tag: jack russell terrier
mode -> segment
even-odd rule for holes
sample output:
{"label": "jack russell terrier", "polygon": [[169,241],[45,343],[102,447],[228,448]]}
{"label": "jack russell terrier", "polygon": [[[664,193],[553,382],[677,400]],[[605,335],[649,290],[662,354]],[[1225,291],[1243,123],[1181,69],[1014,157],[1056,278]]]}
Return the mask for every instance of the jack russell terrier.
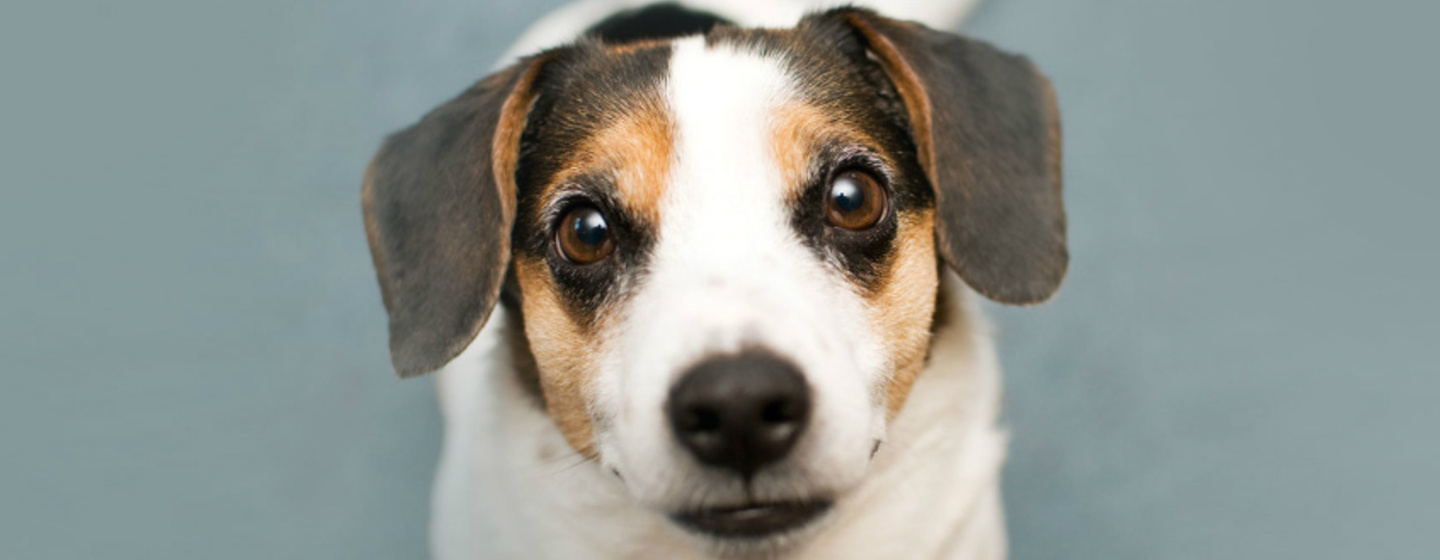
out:
{"label": "jack russell terrier", "polygon": [[[977,296],[1016,306],[1044,302],[1059,289],[1068,261],[1061,183],[1061,140],[1056,102],[1049,82],[1026,60],[970,39],[854,6],[824,10],[782,1],[635,5],[625,0],[592,0],[563,9],[528,33],[505,66],[386,141],[367,171],[363,193],[365,225],[388,317],[393,365],[406,378],[437,370],[446,432],[433,498],[432,551],[436,558],[738,558],[995,559],[1007,551],[998,482],[1006,438],[998,428],[999,368]],[[971,2],[938,7],[896,3],[886,13],[952,29]]]}

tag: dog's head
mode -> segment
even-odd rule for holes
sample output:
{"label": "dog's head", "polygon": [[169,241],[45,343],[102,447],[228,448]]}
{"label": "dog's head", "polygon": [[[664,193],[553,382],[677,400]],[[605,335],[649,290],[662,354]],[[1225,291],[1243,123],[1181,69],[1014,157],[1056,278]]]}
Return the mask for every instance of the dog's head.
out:
{"label": "dog's head", "polygon": [[794,30],[753,30],[719,27],[702,37],[611,45],[591,40],[533,56],[484,80],[385,143],[368,173],[364,194],[366,225],[390,321],[393,364],[406,377],[438,369],[469,345],[499,300],[520,319],[546,409],[571,445],[620,477],[637,502],[721,541],[771,536],[802,525],[862,479],[877,445],[927,359],[941,266],[951,266],[975,291],[1005,304],[1045,301],[1058,288],[1067,266],[1057,113],[1049,83],[1026,61],[977,42],[853,8],[806,17]]}

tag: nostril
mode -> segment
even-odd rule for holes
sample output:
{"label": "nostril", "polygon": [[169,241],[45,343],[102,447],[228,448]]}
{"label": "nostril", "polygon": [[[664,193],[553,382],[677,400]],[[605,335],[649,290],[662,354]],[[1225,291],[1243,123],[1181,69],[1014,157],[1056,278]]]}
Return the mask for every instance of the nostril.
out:
{"label": "nostril", "polygon": [[720,414],[717,410],[709,408],[693,408],[682,415],[683,417],[679,423],[680,429],[691,432],[709,432],[718,431],[721,427],[721,423]]}
{"label": "nostril", "polygon": [[763,407],[761,413],[761,420],[766,423],[773,424],[778,424],[795,422],[802,416],[802,412],[796,401],[785,399],[778,399],[767,402]]}

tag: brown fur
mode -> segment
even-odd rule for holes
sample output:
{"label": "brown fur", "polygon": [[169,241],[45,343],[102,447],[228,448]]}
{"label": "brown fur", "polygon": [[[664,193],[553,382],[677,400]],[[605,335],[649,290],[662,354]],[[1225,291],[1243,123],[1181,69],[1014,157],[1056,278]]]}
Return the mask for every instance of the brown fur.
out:
{"label": "brown fur", "polygon": [[801,101],[794,101],[785,105],[772,117],[770,151],[774,160],[780,171],[783,184],[790,190],[785,196],[798,197],[811,176],[813,165],[816,161],[818,147],[828,141],[838,140],[859,145],[872,145],[876,143],[866,132],[845,119],[812,104]]}
{"label": "brown fur", "polygon": [[646,41],[616,45],[584,43],[548,71],[547,84],[555,93],[536,105],[541,114],[520,142],[534,142],[523,157],[521,173],[542,168],[546,171],[533,173],[525,187],[536,195],[532,219],[538,219],[556,190],[572,183],[603,178],[615,184],[617,201],[642,219],[656,218],[673,157],[674,132],[660,87],[670,48],[667,41]]}
{"label": "brown fur", "polygon": [[520,140],[526,125],[529,112],[538,93],[531,87],[544,63],[542,59],[533,62],[520,78],[515,89],[515,93],[507,97],[501,109],[500,115],[493,141],[492,156],[493,171],[502,207],[502,213],[508,223],[513,223],[517,190],[514,171],[518,163]]}
{"label": "brown fur", "polygon": [[[887,345],[887,357],[893,374],[884,389],[888,413],[893,415],[899,411],[923,368],[931,337],[939,280],[934,238],[934,211],[930,208],[901,212],[897,235],[879,281],[863,290],[874,331],[883,335]],[[837,140],[863,145],[876,145],[865,132],[844,119],[805,102],[797,101],[786,105],[772,118],[771,151],[790,196],[797,196],[811,176],[811,169],[818,156],[818,146]]]}
{"label": "brown fur", "polygon": [[[599,334],[605,330],[603,323],[583,327],[562,302],[548,266],[541,260],[516,255],[516,270],[523,297],[526,332],[536,359],[547,410],[572,447],[588,456],[593,450],[593,424],[587,408],[588,385],[595,375],[593,354],[601,342]],[[547,190],[547,195],[570,178],[582,176],[602,166],[610,171],[616,182],[618,199],[634,212],[656,223],[660,220],[659,206],[668,180],[672,148],[672,135],[667,118],[652,115],[630,115],[588,140],[571,165]]]}
{"label": "brown fur", "polygon": [[595,376],[594,350],[601,342],[594,332],[588,332],[576,324],[560,301],[546,264],[540,260],[518,255],[515,262],[516,276],[524,296],[522,305],[526,335],[538,369],[546,410],[571,446],[585,456],[593,455],[593,423],[587,406],[590,384]]}
{"label": "brown fur", "polygon": [[662,106],[654,100],[647,100],[631,111],[616,118],[613,124],[599,131],[585,141],[574,156],[567,170],[559,174],[548,190],[564,184],[568,179],[593,174],[602,168],[615,180],[619,202],[654,225],[660,222],[659,207],[667,186],[674,152],[673,124]]}
{"label": "brown fur", "polygon": [[[590,402],[590,386],[596,374],[594,356],[603,343],[608,322],[591,323],[575,315],[573,307],[565,304],[549,267],[541,257],[516,254],[515,261],[516,276],[521,291],[526,333],[535,358],[546,409],[570,445],[583,455],[593,456],[593,421],[586,403]],[[673,123],[656,91],[605,108],[615,111],[594,118],[605,125],[593,128],[561,162],[559,171],[541,187],[537,210],[545,208],[558,189],[571,182],[597,176],[607,176],[615,185],[614,200],[653,227],[661,221],[660,206],[669,180],[674,151]],[[613,56],[657,46],[655,42],[607,47]]]}
{"label": "brown fur", "polygon": [[882,282],[868,298],[870,319],[876,331],[884,335],[893,373],[886,387],[887,410],[892,417],[901,409],[914,383],[924,366],[931,339],[939,281],[939,271],[934,241],[934,210],[925,209],[901,215],[898,235]]}

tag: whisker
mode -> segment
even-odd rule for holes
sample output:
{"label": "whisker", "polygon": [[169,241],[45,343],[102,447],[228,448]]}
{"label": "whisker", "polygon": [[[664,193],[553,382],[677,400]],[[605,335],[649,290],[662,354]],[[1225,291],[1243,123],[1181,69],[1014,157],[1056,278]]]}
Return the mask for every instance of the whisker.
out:
{"label": "whisker", "polygon": [[555,476],[566,473],[582,465],[598,460],[598,452],[593,445],[589,445],[579,450],[550,459],[545,462],[545,466],[552,466],[565,460],[568,464],[546,472],[544,476]]}

